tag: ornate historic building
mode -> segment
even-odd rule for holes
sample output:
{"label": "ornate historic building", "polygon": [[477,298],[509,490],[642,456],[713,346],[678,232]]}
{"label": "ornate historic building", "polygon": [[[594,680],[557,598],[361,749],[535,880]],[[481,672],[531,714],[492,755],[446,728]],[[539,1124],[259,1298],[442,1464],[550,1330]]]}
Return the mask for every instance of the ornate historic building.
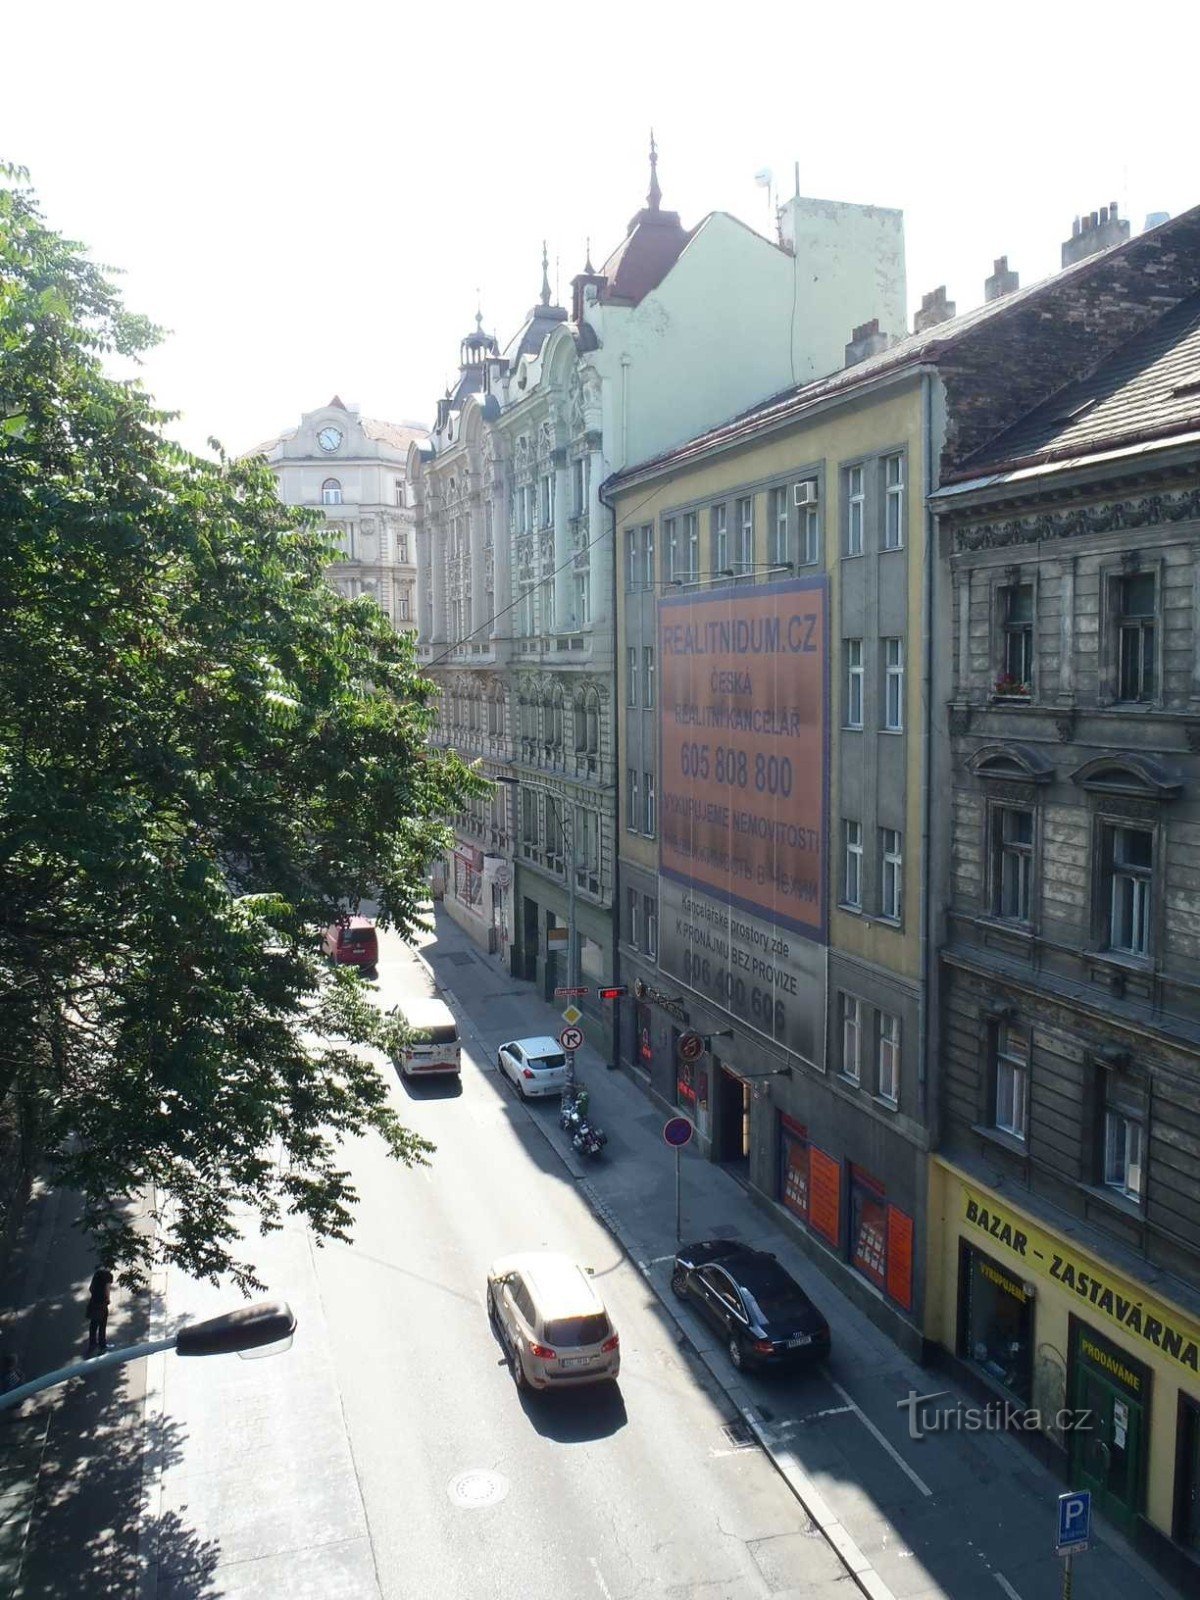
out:
{"label": "ornate historic building", "polygon": [[257,447],[253,454],[264,454],[275,473],[281,500],[290,505],[320,507],[342,546],[342,558],[328,569],[329,581],[347,596],[370,595],[401,630],[416,630],[416,562],[413,517],[405,502],[408,450],[428,437],[423,425],[397,424],[363,417],[335,396],[325,407],[303,415],[297,427]]}
{"label": "ornate historic building", "polygon": [[[943,1299],[932,1320],[936,1336],[989,1387],[1035,1408],[1073,1486],[1092,1490],[1106,1514],[1151,1544],[1168,1542],[1180,1574],[1200,1582],[1200,759],[1200,295],[1193,295],[962,465],[936,495],[950,566],[949,726],[953,779],[948,931],[942,955],[942,1147],[932,1173],[932,1203],[943,1221]],[[1068,1407],[1089,1413],[1089,1426],[1068,1431],[1058,1423]],[[1191,271],[1200,266],[1192,213]]]}

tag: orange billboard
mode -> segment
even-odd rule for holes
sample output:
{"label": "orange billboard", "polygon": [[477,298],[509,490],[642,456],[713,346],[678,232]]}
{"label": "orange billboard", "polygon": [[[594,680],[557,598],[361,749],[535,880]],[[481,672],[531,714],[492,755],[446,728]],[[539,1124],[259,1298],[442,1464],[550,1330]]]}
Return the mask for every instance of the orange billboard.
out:
{"label": "orange billboard", "polygon": [[659,604],[660,716],[660,869],[663,874],[815,941],[826,938],[825,854],[828,777],[828,639],[826,579],[817,577],[663,597]]}

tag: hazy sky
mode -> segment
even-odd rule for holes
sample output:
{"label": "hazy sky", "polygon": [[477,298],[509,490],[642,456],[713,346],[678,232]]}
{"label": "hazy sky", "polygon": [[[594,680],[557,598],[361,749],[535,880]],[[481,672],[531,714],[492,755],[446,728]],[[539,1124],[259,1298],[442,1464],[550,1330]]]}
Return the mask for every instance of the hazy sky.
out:
{"label": "hazy sky", "polygon": [[543,235],[565,298],[590,234],[596,264],[618,243],[647,189],[647,128],[657,131],[664,202],[689,225],[721,208],[768,232],[772,222],[756,172],[770,167],[786,196],[798,160],[802,193],[902,208],[906,221],[909,303],[944,281],[960,311],[978,303],[994,257],[1006,252],[1025,284],[1054,270],[1074,215],[1117,199],[1138,230],[1149,210],[1179,212],[1200,201],[1193,79],[1200,7],[1033,4],[743,4],[718,7],[611,0],[575,7],[461,3],[452,6],[259,0],[18,6],[10,0],[0,23],[0,157],[27,165],[51,223],[123,273],[126,301],[172,330],[144,372],[161,404],[184,413],[175,431],[196,448],[212,433],[236,451],[275,434],[336,393],[380,418],[427,420],[454,367],[481,288],[485,325],[506,340],[537,296]]}

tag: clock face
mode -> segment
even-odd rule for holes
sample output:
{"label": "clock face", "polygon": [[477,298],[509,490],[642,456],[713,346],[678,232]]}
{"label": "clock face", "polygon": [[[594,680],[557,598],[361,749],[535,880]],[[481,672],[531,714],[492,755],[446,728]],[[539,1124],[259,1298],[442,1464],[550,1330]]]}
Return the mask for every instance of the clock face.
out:
{"label": "clock face", "polygon": [[333,426],[325,426],[318,432],[318,442],[323,450],[330,452],[336,451],[342,442],[343,436],[340,430]]}

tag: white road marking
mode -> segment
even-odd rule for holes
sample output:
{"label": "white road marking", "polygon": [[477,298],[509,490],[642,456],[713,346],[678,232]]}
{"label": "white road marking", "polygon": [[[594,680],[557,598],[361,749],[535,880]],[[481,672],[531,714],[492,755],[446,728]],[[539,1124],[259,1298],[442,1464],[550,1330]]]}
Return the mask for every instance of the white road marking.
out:
{"label": "white road marking", "polygon": [[647,1261],[637,1261],[638,1268],[646,1274],[651,1267],[667,1261],[674,1261],[674,1255],[664,1255]]}
{"label": "white road marking", "polygon": [[612,1595],[601,1573],[597,1562],[595,1556],[589,1556],[589,1562],[593,1570],[594,1576],[601,1592],[606,1600],[612,1600]]}
{"label": "white road marking", "polygon": [[993,1576],[1009,1598],[1009,1600],[1022,1600],[1018,1593],[1007,1579],[1000,1572],[993,1572]]}
{"label": "white road marking", "polygon": [[926,1497],[932,1496],[932,1491],[854,1401],[852,1397],[837,1381],[830,1378],[831,1385],[846,1402],[848,1407],[857,1415],[862,1423],[886,1452],[895,1462],[919,1491]]}
{"label": "white road marking", "polygon": [[842,1415],[849,1413],[855,1409],[849,1404],[834,1408],[829,1408],[797,1418],[785,1420],[769,1425],[774,1433],[784,1433],[791,1430],[828,1417]]}

